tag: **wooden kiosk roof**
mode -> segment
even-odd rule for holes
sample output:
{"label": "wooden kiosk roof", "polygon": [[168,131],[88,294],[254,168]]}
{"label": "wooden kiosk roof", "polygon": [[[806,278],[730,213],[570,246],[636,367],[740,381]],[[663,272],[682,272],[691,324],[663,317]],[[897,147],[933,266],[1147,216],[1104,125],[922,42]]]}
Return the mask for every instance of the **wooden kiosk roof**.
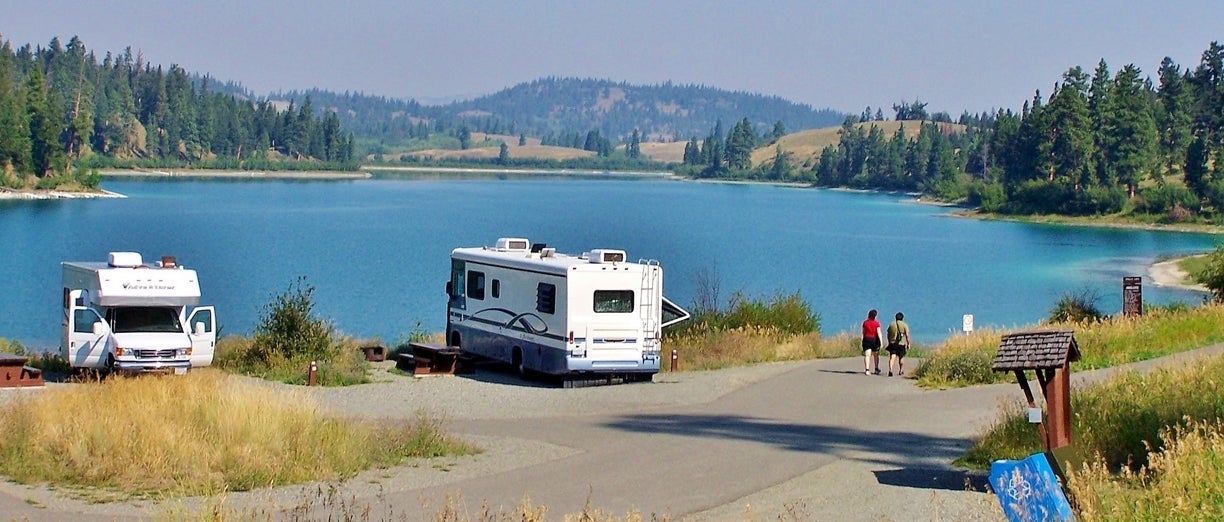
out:
{"label": "wooden kiosk roof", "polygon": [[1000,344],[992,365],[993,371],[1002,371],[1061,368],[1065,363],[1079,360],[1080,354],[1072,330],[1051,330],[1013,333],[1002,336]]}

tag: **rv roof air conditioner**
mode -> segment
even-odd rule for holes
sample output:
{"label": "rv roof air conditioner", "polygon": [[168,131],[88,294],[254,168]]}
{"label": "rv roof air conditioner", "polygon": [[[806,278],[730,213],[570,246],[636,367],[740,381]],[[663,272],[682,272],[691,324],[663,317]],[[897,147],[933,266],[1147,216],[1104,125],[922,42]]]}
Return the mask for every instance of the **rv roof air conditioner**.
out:
{"label": "rv roof air conditioner", "polygon": [[589,262],[592,263],[600,264],[607,263],[614,263],[625,262],[626,256],[625,252],[622,250],[598,249],[590,251]]}
{"label": "rv roof air conditioner", "polygon": [[108,255],[108,265],[112,267],[123,268],[131,268],[138,267],[143,265],[143,261],[140,253],[136,252],[110,252]]}
{"label": "rv roof air conditioner", "polygon": [[528,251],[531,242],[524,238],[499,238],[496,243],[496,250],[501,251]]}

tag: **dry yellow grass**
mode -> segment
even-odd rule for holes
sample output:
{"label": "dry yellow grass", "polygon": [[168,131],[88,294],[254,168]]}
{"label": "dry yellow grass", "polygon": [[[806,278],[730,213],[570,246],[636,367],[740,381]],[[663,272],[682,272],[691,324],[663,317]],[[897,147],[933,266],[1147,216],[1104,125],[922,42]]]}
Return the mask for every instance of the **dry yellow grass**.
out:
{"label": "dry yellow grass", "polygon": [[765,327],[746,327],[724,330],[707,330],[692,332],[669,339],[668,346],[677,349],[680,370],[707,370],[769,362],[862,355],[857,339],[844,334],[825,338],[816,332],[792,336],[782,335],[776,329]]}
{"label": "dry yellow grass", "polygon": [[378,426],[353,422],[328,415],[304,395],[228,376],[217,370],[203,369],[181,376],[114,377],[24,397],[0,407],[0,462],[0,473],[21,483],[49,483],[56,486],[110,492],[116,496],[173,494],[211,495],[238,490],[322,480],[343,479],[369,467],[394,465],[414,453],[433,456],[439,451],[466,453],[474,450],[452,442],[431,423],[418,420],[415,426]]}
{"label": "dry yellow grass", "polygon": [[[479,144],[487,141],[496,142],[503,142],[507,144],[509,157],[517,159],[524,158],[559,160],[573,159],[594,156],[594,152],[565,147],[549,146],[541,145],[541,139],[529,137],[524,140],[525,145],[519,146],[519,135],[489,134],[476,132],[472,134],[472,144]],[[484,146],[461,150],[427,149],[401,155],[429,160],[496,159],[500,153],[500,146]]]}
{"label": "dry yellow grass", "polygon": [[642,155],[655,161],[677,163],[683,161],[684,150],[688,142],[686,141],[676,141],[674,142],[644,142],[640,144],[640,150]]}
{"label": "dry yellow grass", "polygon": [[[780,145],[784,152],[790,154],[791,165],[802,165],[809,162],[813,164],[818,161],[821,153],[825,147],[838,144],[840,140],[839,133],[841,126],[807,130],[786,135],[779,139],[777,143],[756,149],[751,156],[754,166],[772,162],[776,152],[776,147]],[[857,129],[869,129],[873,125],[878,126],[886,138],[891,139],[899,128],[904,125],[906,138],[913,139],[918,135],[921,125],[918,121],[876,121],[856,124]],[[940,123],[940,128],[945,132],[964,131],[964,126],[956,124]]]}

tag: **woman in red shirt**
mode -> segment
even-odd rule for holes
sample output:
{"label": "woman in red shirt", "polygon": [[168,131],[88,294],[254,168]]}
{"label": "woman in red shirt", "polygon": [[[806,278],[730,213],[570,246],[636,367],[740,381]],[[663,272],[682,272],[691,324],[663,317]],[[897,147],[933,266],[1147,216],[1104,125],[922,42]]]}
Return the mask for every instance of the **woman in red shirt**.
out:
{"label": "woman in red shirt", "polygon": [[881,325],[876,318],[877,316],[877,310],[873,309],[868,312],[867,318],[862,324],[862,346],[864,355],[865,375],[873,375],[872,366],[874,361],[874,374],[880,374],[879,361],[879,352],[882,341],[882,336]]}

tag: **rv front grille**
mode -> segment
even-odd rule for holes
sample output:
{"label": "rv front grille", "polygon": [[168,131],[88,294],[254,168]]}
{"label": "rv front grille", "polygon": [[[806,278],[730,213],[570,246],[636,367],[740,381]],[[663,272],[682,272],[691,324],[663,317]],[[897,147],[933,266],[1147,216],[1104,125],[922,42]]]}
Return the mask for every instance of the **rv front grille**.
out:
{"label": "rv front grille", "polygon": [[160,350],[150,349],[139,349],[134,351],[136,358],[171,358],[175,357],[177,351],[174,349],[164,349]]}

